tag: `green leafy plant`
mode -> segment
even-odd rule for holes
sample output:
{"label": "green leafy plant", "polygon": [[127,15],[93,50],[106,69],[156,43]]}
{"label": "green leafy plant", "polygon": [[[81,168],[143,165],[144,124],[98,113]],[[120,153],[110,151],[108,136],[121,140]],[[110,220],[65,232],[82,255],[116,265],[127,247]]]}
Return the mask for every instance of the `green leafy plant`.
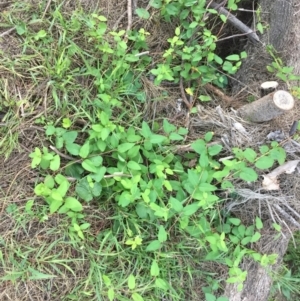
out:
{"label": "green leafy plant", "polygon": [[[140,128],[129,127],[126,132],[123,127],[111,121],[111,115],[102,111],[98,116],[98,121],[90,126],[87,132],[88,136],[78,147],[78,152],[74,153],[66,144],[62,143],[63,150],[77,157],[67,164],[66,175],[77,179],[75,186],[77,198],[66,196],[71,184],[67,178],[59,174],[55,178],[47,176],[44,182],[37,185],[34,192],[39,196],[44,197],[49,206],[51,212],[74,214],[84,209],[78,199],[88,202],[94,199],[109,200],[125,212],[135,211],[137,228],[126,233],[131,233],[125,243],[133,249],[144,247],[146,252],[159,253],[165,248],[172,227],[177,227],[196,239],[211,250],[207,256],[207,260],[214,260],[222,254],[228,254],[224,262],[229,268],[229,282],[243,283],[247,274],[239,268],[239,263],[245,255],[250,255],[263,265],[273,263],[272,256],[261,255],[248,250],[246,246],[259,240],[261,234],[252,226],[246,227],[240,224],[240,219],[228,218],[229,230],[214,231],[208,221],[216,212],[216,205],[221,201],[215,192],[220,184],[223,189],[234,189],[231,180],[237,177],[249,182],[257,180],[257,174],[251,165],[261,169],[271,168],[277,160],[281,165],[285,159],[285,152],[277,143],[273,142],[270,149],[267,145],[261,147],[259,155],[251,149],[242,150],[234,149],[235,158],[231,160],[223,160],[221,164],[214,158],[223,150],[221,145],[209,145],[214,133],[208,132],[203,138],[191,143],[192,152],[188,159],[195,158],[198,162],[194,168],[189,168],[185,158],[174,154],[174,141],[182,141],[188,133],[187,129],[177,127],[164,120],[163,125],[164,134],[154,133],[145,121]],[[151,236],[138,230],[140,221],[151,223],[156,221],[161,224]],[[72,223],[73,231],[83,238],[81,231],[85,229],[85,224],[79,226],[75,219]],[[73,137],[70,141],[74,143],[74,131],[63,129],[63,137]],[[61,129],[51,127],[50,136],[60,137]],[[262,228],[262,222],[257,217],[256,226],[257,230]],[[229,246],[229,242],[235,246],[232,255]],[[32,156],[36,166],[36,150]],[[159,259],[155,262],[159,266]]]}
{"label": "green leafy plant", "polygon": [[[50,17],[37,28],[13,18],[19,37],[22,41],[24,61],[10,62],[12,70],[20,65],[29,72],[24,78],[32,78],[34,88],[46,87],[47,95],[44,105],[52,106],[47,113],[37,119],[38,124],[44,127],[47,140],[30,154],[33,169],[39,169],[40,177],[34,188],[35,198],[26,202],[24,210],[30,219],[45,223],[59,217],[59,229],[54,229],[59,242],[44,246],[33,265],[46,263],[64,278],[66,272],[76,275],[69,263],[89,265],[89,270],[79,286],[67,295],[66,299],[144,300],[168,298],[174,300],[184,300],[186,294],[179,278],[199,276],[209,285],[203,291],[207,300],[226,301],[225,297],[218,297],[222,280],[210,277],[187,263],[194,260],[198,266],[200,260],[212,260],[224,265],[229,271],[228,282],[237,283],[240,289],[247,273],[239,267],[244,256],[250,256],[263,265],[273,264],[275,256],[256,253],[250,246],[260,239],[262,223],[257,217],[255,225],[243,225],[241,221],[221,211],[223,201],[219,192],[224,189],[234,198],[234,179],[250,182],[257,181],[259,171],[284,162],[285,154],[279,144],[263,145],[259,151],[249,149],[233,149],[233,159],[222,160],[223,150],[221,145],[211,144],[215,134],[211,131],[190,144],[190,151],[180,153],[180,147],[189,137],[188,129],[171,123],[167,120],[153,122],[152,128],[143,118],[142,105],[148,99],[142,82],[152,72],[156,85],[165,80],[179,82],[181,78],[192,83],[186,92],[197,96],[202,102],[211,99],[206,95],[197,95],[197,86],[210,82],[225,88],[227,79],[220,70],[233,75],[247,54],[231,55],[223,60],[215,52],[217,38],[207,27],[205,16],[207,12],[217,14],[215,10],[206,10],[205,1],[166,1],[155,0],[150,3],[166,21],[179,24],[168,41],[169,47],[155,66],[147,50],[149,32],[142,28],[129,31],[119,30],[109,31],[105,16],[74,11],[66,17],[58,7],[48,12]],[[9,273],[5,280],[52,279],[52,275],[30,266],[30,259],[36,257],[18,252],[20,262],[15,259],[16,272]],[[60,253],[52,257],[46,253],[52,248],[62,250],[62,244],[68,251],[66,260],[59,259]],[[140,19],[150,18],[147,9],[138,8],[136,12]],[[8,208],[8,214],[19,216],[15,205]],[[236,10],[238,1],[228,1],[228,9]],[[60,272],[56,265],[62,265],[65,272]],[[69,246],[75,246],[73,252],[69,252]],[[37,65],[28,66],[29,60]],[[110,213],[102,218],[102,212]],[[32,104],[39,103],[34,97]],[[78,251],[77,261],[73,260]]]}
{"label": "green leafy plant", "polygon": [[[221,87],[225,87],[227,83],[227,77],[217,70],[220,68],[228,74],[235,74],[241,65],[241,60],[247,57],[245,51],[238,55],[229,55],[224,61],[215,53],[217,37],[208,28],[204,20],[207,12],[205,1],[198,1],[196,4],[189,0],[183,1],[151,1],[150,4],[155,8],[159,9],[162,16],[168,23],[179,17],[180,26],[176,28],[174,37],[168,39],[170,46],[163,54],[164,61],[150,71],[155,77],[155,83],[158,84],[165,80],[178,82],[182,78],[187,81],[192,80],[197,86],[209,83],[213,83]],[[237,9],[236,3],[240,1],[229,1],[227,6],[231,9]],[[213,9],[208,9],[209,13],[216,15],[217,11]],[[203,94],[198,97],[202,101],[208,101]]]}
{"label": "green leafy plant", "polygon": [[285,82],[288,84],[291,91],[294,96],[299,97],[300,93],[300,88],[297,86],[290,86],[290,82],[296,81],[300,81],[300,76],[293,73],[294,67],[285,66],[282,60],[276,52],[276,51],[273,46],[269,45],[268,44],[267,49],[267,50],[271,57],[272,57],[273,61],[270,65],[267,66],[267,70],[272,73],[274,73],[276,77]]}

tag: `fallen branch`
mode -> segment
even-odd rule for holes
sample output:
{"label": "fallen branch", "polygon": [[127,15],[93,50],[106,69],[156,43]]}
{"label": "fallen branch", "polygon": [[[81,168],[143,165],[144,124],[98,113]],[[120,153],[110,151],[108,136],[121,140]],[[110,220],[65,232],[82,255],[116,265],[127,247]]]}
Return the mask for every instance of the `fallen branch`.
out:
{"label": "fallen branch", "polygon": [[50,149],[54,151],[55,153],[64,158],[72,161],[75,161],[76,159],[70,156],[64,154],[55,148],[54,146],[50,145]]}
{"label": "fallen branch", "polygon": [[182,97],[183,102],[184,102],[188,109],[191,109],[191,105],[188,100],[185,93],[183,85],[183,80],[181,76],[180,81],[180,89]]}
{"label": "fallen branch", "polygon": [[230,103],[233,103],[233,99],[230,97],[224,94],[224,93],[214,86],[208,83],[204,86],[207,90],[211,92],[216,96],[220,98],[220,99],[226,103],[226,105],[230,105]]}
{"label": "fallen branch", "polygon": [[128,22],[127,31],[126,29],[127,35],[130,30],[131,30],[132,24],[132,0],[127,0],[127,8]]}
{"label": "fallen branch", "polygon": [[278,179],[279,175],[284,174],[282,173],[290,174],[294,172],[300,160],[293,160],[288,162],[274,169],[273,171],[266,175],[263,175],[264,179],[262,183],[263,188],[266,190],[278,190],[280,189]]}
{"label": "fallen branch", "polygon": [[211,2],[209,6],[209,7],[214,9],[218,11],[221,14],[226,16],[229,23],[230,23],[240,31],[246,34],[250,41],[254,42],[252,43],[256,43],[260,42],[260,40],[256,33],[250,28],[243,23],[223,7],[219,7],[219,4],[215,3],[216,2]]}

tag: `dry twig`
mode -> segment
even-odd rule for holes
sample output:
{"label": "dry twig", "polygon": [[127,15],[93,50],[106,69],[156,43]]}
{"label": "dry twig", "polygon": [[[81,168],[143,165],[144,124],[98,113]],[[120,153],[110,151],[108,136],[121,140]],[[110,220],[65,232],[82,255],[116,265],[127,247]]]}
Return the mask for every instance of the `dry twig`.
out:
{"label": "dry twig", "polygon": [[45,19],[44,18],[50,6],[52,0],[48,0],[46,7],[44,11],[41,19]]}
{"label": "dry twig", "polygon": [[180,81],[180,89],[182,97],[183,100],[188,109],[191,109],[191,105],[188,100],[185,93],[183,85],[183,80],[181,76]]}
{"label": "dry twig", "polygon": [[58,150],[53,146],[50,145],[50,149],[52,149],[55,153],[64,158],[72,161],[75,161],[76,159],[70,156],[64,154]]}
{"label": "dry twig", "polygon": [[127,33],[131,30],[132,24],[132,0],[127,0],[127,8],[128,22],[127,31],[126,29]]}
{"label": "dry twig", "polygon": [[210,84],[206,84],[205,87],[205,88],[211,92],[216,96],[217,96],[228,105],[230,105],[230,103],[233,103],[233,99],[230,97],[226,95],[221,91],[217,88]]}

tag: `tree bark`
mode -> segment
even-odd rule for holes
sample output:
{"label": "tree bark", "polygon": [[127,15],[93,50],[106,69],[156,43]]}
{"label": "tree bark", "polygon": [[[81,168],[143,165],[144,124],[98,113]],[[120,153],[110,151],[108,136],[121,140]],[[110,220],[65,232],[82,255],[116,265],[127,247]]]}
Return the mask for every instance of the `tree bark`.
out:
{"label": "tree bark", "polygon": [[[232,83],[233,94],[236,94],[246,87],[248,91],[259,96],[258,86],[263,82],[277,79],[274,75],[267,71],[266,66],[272,62],[272,59],[265,47],[271,44],[283,59],[285,64],[294,67],[294,73],[300,75],[300,13],[297,14],[297,7],[298,1],[294,0],[261,0],[257,2],[261,6],[260,22],[266,26],[264,34],[260,36],[261,43],[259,45],[248,42],[245,49],[248,54],[248,58],[244,60],[241,67]],[[256,23],[251,26],[255,29]]]}
{"label": "tree bark", "polygon": [[263,267],[258,263],[252,260],[244,260],[242,265],[242,269],[248,271],[247,279],[246,280],[242,291],[238,293],[237,285],[232,284],[228,284],[225,289],[225,296],[229,298],[229,301],[264,301],[268,300],[268,298],[272,284],[272,271],[276,271],[280,266],[284,255],[288,246],[289,241],[291,237],[290,233],[287,233],[276,240],[275,235],[265,236],[261,237],[259,251],[263,253],[274,254],[278,255],[276,263],[273,266]]}
{"label": "tree bark", "polygon": [[[267,27],[263,35],[259,35],[262,44],[254,44],[249,41],[245,48],[248,57],[243,63],[235,78],[232,82],[232,89],[233,95],[246,91],[260,98],[260,84],[266,81],[278,80],[275,75],[268,72],[266,66],[272,62],[272,58],[266,50],[266,45],[272,45],[282,58],[285,65],[294,67],[293,73],[300,76],[300,13],[299,0],[259,0],[257,4],[261,7],[260,22]],[[291,236],[288,230],[284,230],[284,235],[279,240],[275,240],[275,233],[268,238],[262,236],[258,251],[269,254],[274,253],[278,254],[278,258],[275,265],[264,268],[252,260],[244,260],[242,267],[248,274],[242,292],[237,292],[237,286],[228,283],[225,289],[225,295],[228,296],[230,301],[267,301],[272,283],[272,273],[277,271],[280,266]],[[255,30],[255,24],[251,27]],[[284,83],[279,83],[283,87]]]}
{"label": "tree bark", "polygon": [[294,106],[294,101],[293,96],[289,93],[285,91],[280,90],[273,93],[267,95],[253,102],[243,106],[238,110],[238,114],[245,120],[252,122],[263,122],[271,120],[287,111],[291,110]]}

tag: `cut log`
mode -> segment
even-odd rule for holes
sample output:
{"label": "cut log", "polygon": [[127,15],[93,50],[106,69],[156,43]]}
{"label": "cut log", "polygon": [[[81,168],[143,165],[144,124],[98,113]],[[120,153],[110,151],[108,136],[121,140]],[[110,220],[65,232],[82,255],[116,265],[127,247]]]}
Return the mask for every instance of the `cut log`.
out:
{"label": "cut log", "polygon": [[277,89],[278,85],[279,85],[278,82],[274,81],[269,81],[262,83],[260,87],[261,93],[261,97],[263,97],[273,92]]}
{"label": "cut log", "polygon": [[262,122],[269,121],[282,114],[290,110],[294,107],[294,99],[291,94],[283,90],[279,90],[275,92],[267,95],[253,102],[242,107],[238,111],[238,113],[244,120],[252,122],[258,122],[256,123]]}

